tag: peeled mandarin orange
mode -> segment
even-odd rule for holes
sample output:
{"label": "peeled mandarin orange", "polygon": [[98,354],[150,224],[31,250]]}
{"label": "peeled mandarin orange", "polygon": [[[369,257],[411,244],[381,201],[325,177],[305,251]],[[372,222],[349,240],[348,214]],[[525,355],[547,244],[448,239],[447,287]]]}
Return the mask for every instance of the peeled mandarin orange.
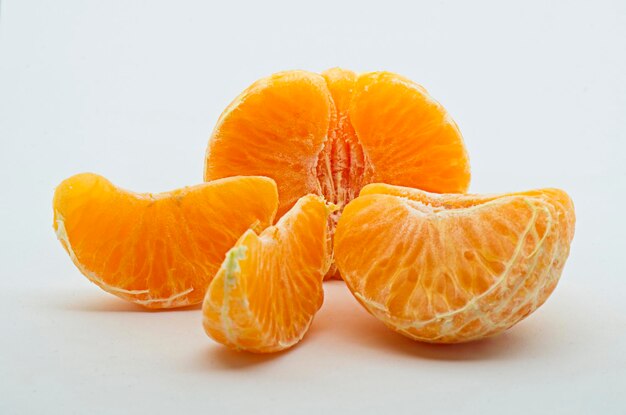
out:
{"label": "peeled mandarin orange", "polygon": [[438,195],[415,189],[379,184],[364,186],[359,196],[346,206],[336,229],[334,251],[336,263],[351,292],[367,311],[392,329],[412,339],[438,343],[455,343],[480,339],[500,333],[522,320],[544,303],[556,286],[564,266],[574,233],[575,216],[572,201],[566,193],[557,189],[545,189],[491,196],[448,194]]}
{"label": "peeled mandarin orange", "polygon": [[228,253],[216,276],[209,285],[203,305],[204,327],[207,334],[216,341],[234,349],[260,353],[275,352],[289,348],[299,342],[306,332],[323,301],[322,280],[330,265],[330,247],[327,222],[331,210],[319,196],[309,195],[303,197],[273,226],[269,227],[259,234],[252,230],[247,231]]}
{"label": "peeled mandarin orange", "polygon": [[278,212],[279,217],[292,207],[298,198],[309,193],[321,195],[340,209],[331,217],[331,233],[344,205],[354,198],[365,184],[378,181],[398,185],[416,187],[434,192],[465,192],[470,182],[469,162],[462,137],[455,123],[443,107],[430,97],[423,87],[401,76],[388,72],[377,72],[360,74],[337,68],[325,72],[321,75],[304,71],[281,72],[255,82],[235,99],[221,115],[209,141],[206,155],[205,180],[212,180],[238,174],[263,175],[273,178],[277,182],[280,198]]}
{"label": "peeled mandarin orange", "polygon": [[117,187],[101,176],[87,173],[74,176],[62,182],[56,189],[53,203],[55,232],[74,263],[85,276],[104,290],[126,300],[151,308],[169,308],[201,303],[212,276],[217,272],[226,252],[248,228],[261,230],[273,223],[278,201],[276,185],[271,179],[263,177],[234,177],[158,194],[130,192]]}

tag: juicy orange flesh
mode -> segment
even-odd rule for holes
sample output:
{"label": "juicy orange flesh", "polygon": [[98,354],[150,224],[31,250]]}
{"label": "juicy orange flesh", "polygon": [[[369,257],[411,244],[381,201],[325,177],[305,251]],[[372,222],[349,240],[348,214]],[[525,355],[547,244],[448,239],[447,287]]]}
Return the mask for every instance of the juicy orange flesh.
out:
{"label": "juicy orange flesh", "polygon": [[321,195],[341,208],[356,196],[363,185],[376,181],[411,186],[439,192],[464,192],[470,183],[469,163],[460,132],[443,107],[430,98],[422,87],[397,75],[385,71],[358,75],[348,70],[332,69],[320,75],[304,71],[283,72],[258,81],[240,95],[222,114],[209,143],[205,168],[205,181],[241,173],[265,175],[276,179],[280,196],[279,217],[288,210],[300,196],[309,193]]}
{"label": "juicy orange flesh", "polygon": [[317,196],[310,195],[304,197],[274,226],[268,228],[259,235],[251,230],[245,233],[230,251],[215,278],[209,286],[203,306],[204,326],[208,335],[217,341],[232,348],[262,353],[279,351],[295,345],[304,335],[323,300],[322,280],[329,267],[329,251],[327,225],[329,210],[322,199]]}
{"label": "juicy orange flesh", "polygon": [[282,216],[303,195],[317,192],[319,187],[315,176],[317,157],[323,147],[332,112],[332,102],[322,77],[302,71],[279,73],[255,83],[245,91],[224,111],[213,133],[207,152],[207,161],[205,165],[205,181],[241,174],[252,174],[272,177],[278,184],[280,199],[278,217]]}
{"label": "juicy orange flesh", "polygon": [[469,185],[470,177],[468,157],[458,128],[444,108],[429,96],[425,89],[413,82],[398,75],[386,72],[364,73],[358,78],[349,109],[351,122],[372,166],[373,175],[367,182],[381,182],[418,188],[429,191],[443,193],[465,192]]}
{"label": "juicy orange flesh", "polygon": [[153,308],[172,307],[200,303],[210,280],[217,271],[225,253],[249,226],[261,230],[272,222],[277,206],[277,193],[275,185],[270,179],[260,177],[230,178],[161,194],[138,194],[119,189],[103,177],[92,174],[81,174],[66,180],[56,190],[54,200],[54,226],[61,241],[80,270],[91,280],[102,288],[125,299]]}
{"label": "juicy orange flesh", "polygon": [[436,342],[458,342],[478,339],[501,332],[521,320],[544,302],[555,287],[568,254],[574,226],[573,205],[565,193],[556,189],[549,189],[497,196],[453,195],[435,195],[415,189],[376,184],[366,186],[359,197],[346,207],[338,225],[335,237],[335,261],[352,292],[367,310],[390,327],[414,339]]}

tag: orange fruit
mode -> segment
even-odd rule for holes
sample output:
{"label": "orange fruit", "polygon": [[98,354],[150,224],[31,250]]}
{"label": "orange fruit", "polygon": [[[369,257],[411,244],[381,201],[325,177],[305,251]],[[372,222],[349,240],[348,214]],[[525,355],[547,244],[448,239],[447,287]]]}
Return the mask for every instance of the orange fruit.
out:
{"label": "orange fruit", "polygon": [[103,177],[87,173],[77,175],[63,181],[56,189],[53,202],[54,216],[54,228],[59,239],[74,263],[85,276],[104,290],[121,298],[149,308],[170,308],[200,303],[211,279],[218,269],[226,252],[248,228],[261,230],[273,222],[278,200],[276,185],[271,179],[263,177],[234,177],[158,194],[130,192],[116,187]]}
{"label": "orange fruit", "polygon": [[207,334],[216,341],[234,349],[260,353],[275,352],[289,348],[299,342],[306,332],[323,301],[322,280],[330,265],[330,247],[327,224],[330,209],[319,196],[308,195],[303,197],[273,226],[269,227],[259,234],[252,230],[246,231],[228,253],[217,274],[210,284],[203,305],[204,327]]}
{"label": "orange fruit", "polygon": [[240,94],[221,115],[209,141],[206,155],[205,180],[209,181],[238,174],[261,175],[273,178],[278,185],[279,197],[278,217],[282,216],[302,196],[309,193],[321,195],[340,209],[332,216],[331,233],[344,205],[354,198],[366,183],[381,182],[419,188],[434,192],[465,192],[470,182],[469,162],[460,131],[443,107],[430,97],[423,87],[401,76],[387,72],[357,73],[337,68],[319,74],[303,71],[280,72],[256,82]]}
{"label": "orange fruit", "polygon": [[367,311],[397,332],[416,340],[440,343],[453,343],[475,340],[500,333],[523,319],[544,303],[556,286],[565,263],[574,233],[575,216],[572,201],[566,193],[557,189],[545,189],[491,196],[448,194],[438,195],[415,189],[379,184],[364,186],[359,196],[346,206],[337,226],[334,243],[335,261],[350,290]]}

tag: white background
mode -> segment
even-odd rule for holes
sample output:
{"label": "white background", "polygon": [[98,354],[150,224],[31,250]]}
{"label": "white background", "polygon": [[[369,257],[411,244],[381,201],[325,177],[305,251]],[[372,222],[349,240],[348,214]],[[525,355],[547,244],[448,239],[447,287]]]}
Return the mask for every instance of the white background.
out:
{"label": "white background", "polygon": [[[0,9],[0,217],[0,414],[45,413],[224,413],[249,411],[275,413],[459,413],[626,413],[626,256],[624,207],[626,203],[626,1],[426,2],[278,2],[100,1],[2,1]],[[264,357],[231,352],[212,342],[202,331],[199,310],[147,313],[99,290],[76,271],[53,234],[51,202],[54,186],[73,173],[92,171],[105,175],[118,185],[139,191],[161,191],[201,182],[206,141],[221,110],[250,82],[276,71],[297,68],[320,71],[336,65],[360,71],[384,69],[398,72],[423,84],[452,114],[465,136],[473,168],[472,192],[494,192],[553,186],[567,190],[575,201],[578,219],[575,240],[560,285],[545,306],[506,334],[488,341],[460,346],[427,346],[393,334],[362,310],[339,282],[327,284],[327,299],[303,343],[287,353]]]}

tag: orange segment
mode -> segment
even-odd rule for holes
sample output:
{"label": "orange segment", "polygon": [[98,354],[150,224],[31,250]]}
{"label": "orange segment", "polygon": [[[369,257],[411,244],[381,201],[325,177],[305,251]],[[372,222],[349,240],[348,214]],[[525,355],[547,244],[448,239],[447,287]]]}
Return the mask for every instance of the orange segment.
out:
{"label": "orange segment", "polygon": [[437,195],[418,190],[381,184],[365,186],[360,195],[345,208],[335,234],[335,261],[345,281],[359,302],[372,314],[391,328],[413,339],[431,342],[451,343],[475,340],[500,333],[520,321],[544,303],[556,286],[567,257],[574,230],[574,212],[571,200],[566,193],[557,189],[545,189],[491,196],[447,194]]}
{"label": "orange segment", "polygon": [[106,291],[126,300],[151,308],[168,308],[200,303],[211,278],[217,271],[225,253],[249,227],[260,230],[272,223],[277,208],[278,198],[276,186],[272,180],[264,177],[234,177],[158,194],[130,192],[116,187],[103,177],[88,173],[74,176],[62,182],[56,189],[53,203],[55,232],[75,264],[86,277]]}
{"label": "orange segment", "polygon": [[309,195],[300,199],[292,209],[273,226],[266,229],[259,235],[252,230],[247,231],[227,254],[224,262],[209,287],[203,304],[204,328],[210,337],[231,348],[261,353],[280,351],[289,348],[301,340],[312,321],[314,315],[321,306],[323,299],[322,280],[330,264],[330,247],[328,242],[327,223],[330,210],[319,196]]}
{"label": "orange segment", "polygon": [[282,216],[301,196],[310,193],[317,193],[320,187],[315,174],[318,155],[322,149],[326,138],[333,109],[327,86],[323,78],[319,75],[304,71],[291,71],[278,73],[256,82],[231,103],[221,116],[213,132],[207,151],[205,170],[205,181],[242,174],[270,176],[277,182],[280,198],[278,217]]}
{"label": "orange segment", "polygon": [[469,161],[460,132],[452,119],[442,106],[429,96],[423,87],[399,75],[387,72],[375,72],[361,75],[358,79],[350,107],[350,118],[355,131],[375,172],[372,180],[393,184],[419,188],[429,191],[443,193],[466,192],[470,180]]}

